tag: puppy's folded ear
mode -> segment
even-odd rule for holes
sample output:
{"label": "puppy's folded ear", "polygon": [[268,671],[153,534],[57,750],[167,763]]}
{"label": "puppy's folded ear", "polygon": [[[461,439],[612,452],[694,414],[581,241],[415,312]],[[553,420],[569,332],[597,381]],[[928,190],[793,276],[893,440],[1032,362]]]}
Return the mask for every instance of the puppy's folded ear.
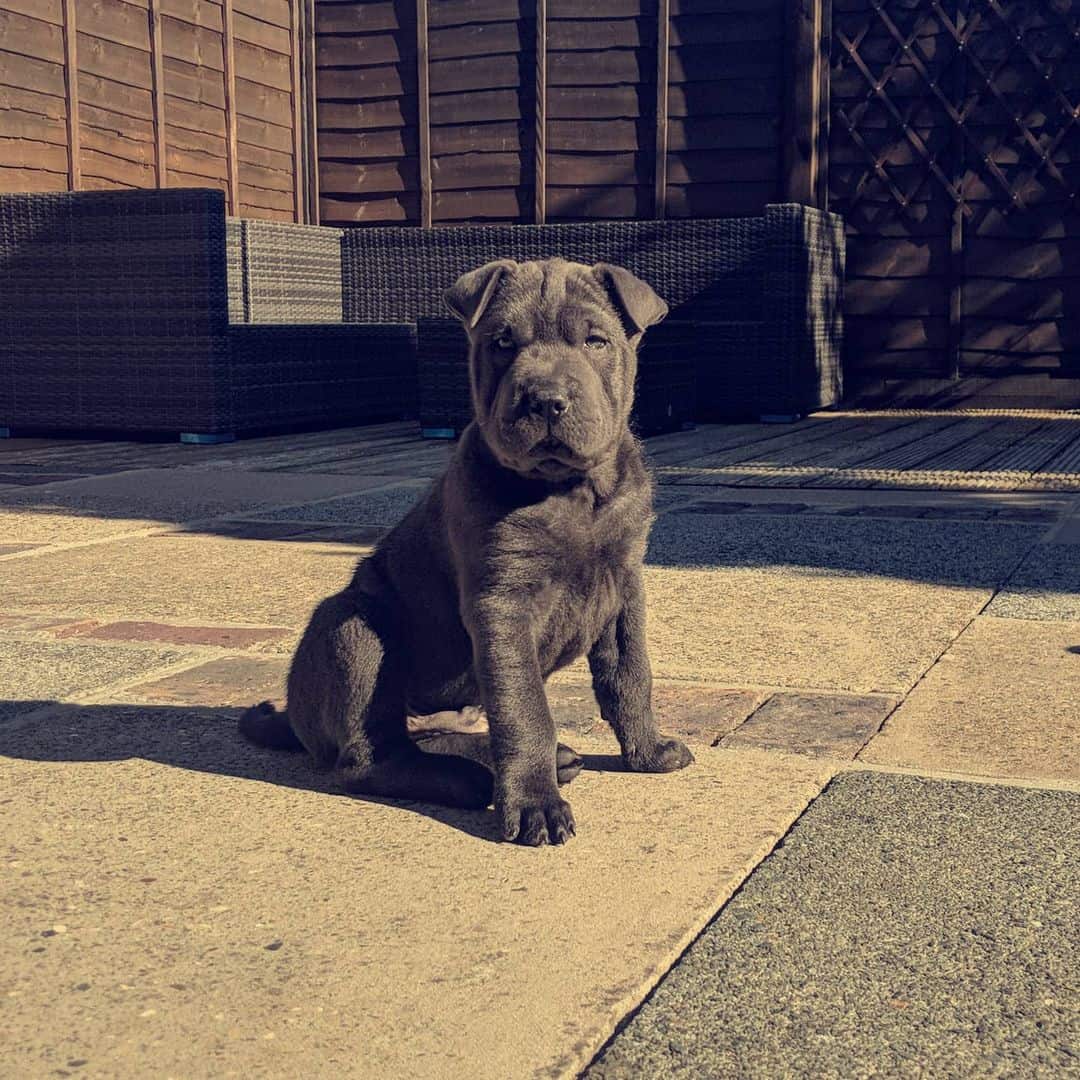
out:
{"label": "puppy's folded ear", "polygon": [[462,321],[467,329],[475,328],[495,293],[504,274],[517,266],[513,260],[498,260],[486,264],[461,276],[444,294],[444,301],[451,312]]}
{"label": "puppy's folded ear", "polygon": [[626,322],[630,336],[640,333],[648,327],[660,322],[669,313],[668,305],[648,284],[624,268],[610,264],[601,263],[594,266],[593,270]]}

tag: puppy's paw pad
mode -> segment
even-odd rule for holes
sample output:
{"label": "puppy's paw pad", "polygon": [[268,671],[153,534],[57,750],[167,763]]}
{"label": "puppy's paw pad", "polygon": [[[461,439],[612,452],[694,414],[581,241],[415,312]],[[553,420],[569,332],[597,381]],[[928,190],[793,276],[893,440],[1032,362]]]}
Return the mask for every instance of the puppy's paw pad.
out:
{"label": "puppy's paw pad", "polygon": [[567,784],[573,780],[583,768],[583,758],[572,748],[560,743],[557,748],[556,761],[556,774],[559,787]]}
{"label": "puppy's paw pad", "polygon": [[684,768],[694,762],[694,756],[684,743],[676,739],[661,739],[647,751],[627,759],[626,764],[632,771],[661,773],[674,771]]}

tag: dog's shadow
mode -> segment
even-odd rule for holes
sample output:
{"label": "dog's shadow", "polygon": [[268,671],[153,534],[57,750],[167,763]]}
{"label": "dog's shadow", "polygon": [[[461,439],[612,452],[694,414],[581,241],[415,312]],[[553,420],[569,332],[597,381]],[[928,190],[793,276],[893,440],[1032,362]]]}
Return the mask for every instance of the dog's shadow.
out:
{"label": "dog's shadow", "polygon": [[[275,751],[252,745],[241,737],[236,724],[242,709],[129,704],[79,705],[45,701],[0,701],[0,756],[23,761],[107,763],[138,758],[173,767],[318,792],[326,795],[397,807],[432,819],[475,838],[495,843],[500,840],[493,811],[462,810],[411,801],[342,794],[331,774],[316,769],[307,754]],[[622,762],[617,755],[583,755],[586,769],[622,769]]]}

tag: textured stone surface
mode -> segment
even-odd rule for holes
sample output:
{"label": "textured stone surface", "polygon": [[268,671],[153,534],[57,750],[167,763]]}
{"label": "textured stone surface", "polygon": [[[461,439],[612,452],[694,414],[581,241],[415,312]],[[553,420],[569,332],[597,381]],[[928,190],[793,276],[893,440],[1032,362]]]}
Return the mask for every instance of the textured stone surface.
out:
{"label": "textured stone surface", "polygon": [[273,506],[294,501],[319,499],[387,482],[385,477],[214,471],[175,469],[145,469],[92,477],[6,495],[0,518],[0,535],[7,541],[74,542],[150,527],[157,522],[178,523]]}
{"label": "textured stone surface", "polygon": [[974,621],[889,719],[860,756],[867,762],[990,776],[1080,781],[1080,628],[1071,623],[1033,622],[982,617]]}
{"label": "textured stone surface", "polygon": [[897,703],[894,697],[779,693],[774,695],[743,724],[724,739],[721,745],[728,747],[754,746],[816,756],[854,757]]}
{"label": "textured stone surface", "polygon": [[1033,549],[988,607],[988,614],[1010,618],[1048,620],[1080,620],[1080,543],[1060,543],[1040,544]]}
{"label": "textured stone surface", "polygon": [[842,691],[899,693],[908,690],[990,596],[990,589],[962,588],[878,577],[799,572],[773,568],[698,569],[688,570],[646,568],[650,652],[654,673],[661,677],[711,680],[718,683]]}
{"label": "textured stone surface", "polygon": [[81,548],[0,563],[0,592],[17,611],[74,611],[100,620],[189,621],[207,624],[246,621],[255,624],[301,628],[317,602],[348,584],[358,556],[346,546],[322,548],[314,545],[160,535]]}
{"label": "textured stone surface", "polygon": [[286,657],[224,656],[160,679],[148,681],[125,691],[124,701],[144,701],[158,704],[221,707],[246,707],[261,701],[283,699],[288,663]]}
{"label": "textured stone surface", "polygon": [[396,524],[421,497],[430,485],[423,482],[413,482],[362,494],[305,505],[288,506],[259,516],[277,520],[378,525],[386,526]]}
{"label": "textured stone surface", "polygon": [[1080,1025],[1076,980],[1080,959],[1075,900],[1080,884],[1076,794],[934,781],[854,772],[836,779],[694,945],[649,1001],[585,1075],[590,1080],[642,1080],[709,1077],[866,1077],[870,1076],[1059,1077],[1075,1075]]}
{"label": "textured stone surface", "polygon": [[45,641],[12,637],[0,637],[0,716],[10,716],[51,700],[63,700],[74,695],[83,695],[114,683],[135,679],[141,674],[183,660],[187,654],[184,650],[162,647],[128,647],[65,641]]}
{"label": "textured stone surface", "polygon": [[823,763],[754,751],[728,752],[699,747],[697,765],[671,777],[585,772],[570,787],[579,833],[565,848],[525,849],[491,842],[491,816],[331,797],[300,756],[261,752],[239,742],[231,713],[142,708],[71,711],[31,728],[0,726],[0,783],[10,796],[6,879],[2,895],[6,1067],[21,1076],[47,1074],[76,1058],[93,1074],[209,1076],[258,1074],[492,1078],[575,1074],[829,778]]}
{"label": "textured stone surface", "polygon": [[175,644],[212,646],[221,648],[242,649],[256,644],[280,640],[293,634],[290,629],[278,627],[236,627],[180,625],[143,621],[119,621],[84,628],[78,631],[79,636],[95,639],[121,641],[154,641]]}

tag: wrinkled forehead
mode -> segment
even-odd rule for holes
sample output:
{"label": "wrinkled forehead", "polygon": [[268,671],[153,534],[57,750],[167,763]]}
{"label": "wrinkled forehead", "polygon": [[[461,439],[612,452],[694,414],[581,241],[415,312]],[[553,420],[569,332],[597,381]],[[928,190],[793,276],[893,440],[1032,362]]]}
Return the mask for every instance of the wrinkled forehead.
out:
{"label": "wrinkled forehead", "polygon": [[556,260],[520,264],[505,276],[486,314],[485,323],[509,326],[522,331],[530,330],[538,336],[575,329],[584,332],[590,326],[619,325],[618,316],[602,286],[587,266]]}

